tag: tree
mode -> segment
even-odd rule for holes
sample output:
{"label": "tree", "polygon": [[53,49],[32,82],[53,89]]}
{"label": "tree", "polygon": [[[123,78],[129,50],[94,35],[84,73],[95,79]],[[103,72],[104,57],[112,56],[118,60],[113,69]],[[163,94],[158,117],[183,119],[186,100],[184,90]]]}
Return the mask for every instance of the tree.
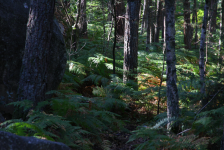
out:
{"label": "tree", "polygon": [[87,36],[87,26],[86,11],[86,0],[81,0],[80,5],[80,16],[78,25],[79,31],[80,36]]}
{"label": "tree", "polygon": [[189,0],[185,0],[184,3],[184,40],[185,48],[187,49],[191,49],[191,43],[193,32],[192,32],[193,30],[190,23],[190,4]]}
{"label": "tree", "polygon": [[116,32],[117,32],[116,34],[120,36],[124,36],[124,25],[125,19],[123,17],[125,13],[125,8],[124,1],[122,0],[116,0],[115,3],[115,10],[113,11],[116,11]]}
{"label": "tree", "polygon": [[153,27],[152,20],[152,14],[151,16],[152,10],[150,6],[152,5],[152,0],[149,0],[148,4],[148,8],[147,19],[148,20],[147,23],[148,23],[147,27],[146,31],[147,29],[147,34],[146,47],[146,51],[149,51],[149,45],[152,41],[152,27],[153,29],[152,25]]}
{"label": "tree", "polygon": [[147,30],[148,22],[148,16],[149,8],[150,4],[149,6],[150,1],[149,3],[150,0],[144,0],[143,10],[143,14],[141,28],[141,33],[142,35],[145,31],[146,28]]}
{"label": "tree", "polygon": [[216,22],[217,12],[217,8],[218,0],[211,0],[210,5],[209,16],[210,20],[209,23],[210,21],[209,26],[209,30],[212,35],[215,33],[217,24]]}
{"label": "tree", "polygon": [[[204,61],[205,53],[205,47],[206,33],[208,17],[209,1],[210,0],[206,0],[206,2],[204,8],[204,12],[203,23],[201,31],[200,47],[199,56],[199,68],[200,82],[201,86],[200,91],[203,96],[205,95],[205,59]],[[203,106],[207,103],[203,98],[202,102],[202,106]]]}
{"label": "tree", "polygon": [[[125,20],[125,24],[124,43],[124,56],[123,71],[124,69],[123,82],[125,83],[129,80],[135,80],[136,82],[137,66],[137,60],[138,42],[138,35],[139,17],[139,13],[141,0],[129,0],[126,2],[128,2],[126,10]],[[137,87],[134,88],[137,89]]]}
{"label": "tree", "polygon": [[192,23],[195,24],[195,36],[194,40],[195,42],[194,43],[196,49],[197,46],[197,42],[198,38],[197,33],[197,19],[198,21],[197,16],[197,0],[194,0],[193,12],[192,19]]}
{"label": "tree", "polygon": [[[222,13],[221,17],[222,15],[221,22],[221,44],[222,42],[220,50],[220,57],[219,55],[220,59],[219,57],[220,68],[221,68],[223,61],[223,57],[222,59],[223,54],[224,42],[224,0],[222,0],[221,7],[222,5]],[[220,150],[224,150],[224,123],[223,126],[223,135],[221,141],[221,145]]]}
{"label": "tree", "polygon": [[18,91],[18,101],[26,99],[33,101],[35,106],[39,102],[45,100],[45,96],[47,84],[47,76],[48,62],[52,60],[48,59],[52,34],[53,19],[54,15],[55,0],[32,0],[29,15],[29,19],[27,25],[27,34],[23,59],[21,72]]}
{"label": "tree", "polygon": [[159,35],[161,28],[162,30],[163,22],[163,17],[162,12],[163,4],[162,6],[163,1],[161,0],[157,0],[157,5],[156,20],[155,35],[154,42],[159,42]]}
{"label": "tree", "polygon": [[[176,65],[175,46],[175,0],[165,0],[166,18],[166,51],[167,75],[167,82],[166,80],[167,88],[167,116],[169,120],[174,117],[177,118],[178,118],[179,114],[179,100],[178,91],[176,83],[177,81],[176,70],[175,63]],[[171,128],[171,122],[169,122],[167,127],[170,131],[170,128],[173,132],[177,133],[179,129],[178,128],[177,124]]]}

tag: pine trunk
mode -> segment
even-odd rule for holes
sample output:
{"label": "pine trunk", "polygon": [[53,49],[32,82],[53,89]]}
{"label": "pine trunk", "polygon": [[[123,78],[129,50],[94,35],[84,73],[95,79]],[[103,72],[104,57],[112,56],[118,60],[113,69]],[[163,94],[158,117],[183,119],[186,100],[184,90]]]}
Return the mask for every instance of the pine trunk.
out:
{"label": "pine trunk", "polygon": [[148,19],[149,5],[150,7],[149,2],[151,0],[144,0],[143,13],[142,21],[141,28],[141,33],[142,35],[145,31],[146,29],[147,31],[148,23]]}
{"label": "pine trunk", "polygon": [[217,15],[217,8],[218,0],[211,0],[209,14],[210,21],[209,26],[209,30],[213,38],[213,34],[215,34],[217,23],[217,19],[216,21]]}
{"label": "pine trunk", "polygon": [[184,40],[185,48],[187,49],[191,49],[191,43],[193,32],[192,32],[193,30],[190,23],[190,4],[189,0],[185,0],[184,3]]}
{"label": "pine trunk", "polygon": [[86,0],[81,0],[80,7],[80,14],[78,26],[79,30],[79,35],[81,36],[85,36],[86,38],[87,34],[87,25],[86,10]]}
{"label": "pine trunk", "polygon": [[116,21],[117,19],[116,24],[116,31],[118,36],[124,36],[124,27],[125,21],[123,17],[125,13],[125,8],[124,1],[122,0],[117,0],[116,2],[115,0],[115,5],[116,17]]}
{"label": "pine trunk", "polygon": [[[208,12],[209,6],[208,4],[209,0],[206,0],[206,3],[204,7],[204,12],[203,23],[201,32],[200,47],[199,56],[200,54],[199,59],[199,68],[200,80],[201,86],[200,91],[203,97],[205,94],[205,59],[204,61],[205,53],[205,47],[206,33],[208,17]],[[203,99],[202,102],[203,107],[207,102]]]}
{"label": "pine trunk", "polygon": [[27,25],[27,34],[24,53],[20,78],[18,92],[18,101],[26,99],[33,101],[35,105],[39,102],[45,100],[45,94],[47,86],[47,72],[49,61],[49,53],[52,34],[53,19],[54,15],[54,11],[55,1],[53,0],[41,0],[43,1],[36,0],[32,0],[31,3],[29,18]]}
{"label": "pine trunk", "polygon": [[155,34],[154,42],[159,42],[159,34],[161,29],[162,29],[163,22],[162,7],[163,9],[162,2],[161,0],[157,0],[157,8],[156,19]]}
{"label": "pine trunk", "polygon": [[[141,0],[128,0],[127,9],[126,7],[125,24],[124,43],[124,56],[123,71],[124,69],[123,82],[125,83],[130,80],[135,80],[137,84],[137,78],[136,80],[137,74],[137,62],[138,54],[137,56],[138,48],[138,35],[139,17],[139,12]],[[137,89],[137,87],[134,88]]]}
{"label": "pine trunk", "polygon": [[153,24],[152,19],[153,21],[152,16],[152,9],[150,8],[152,5],[152,0],[149,0],[148,5],[148,9],[147,18],[148,16],[147,21],[148,19],[147,24],[148,22],[147,29],[147,34],[146,47],[146,51],[149,51],[149,45],[152,41],[152,32]]}
{"label": "pine trunk", "polygon": [[[179,106],[178,102],[179,100],[178,91],[176,83],[177,81],[176,70],[175,63],[176,65],[175,46],[175,0],[165,0],[166,18],[166,54],[167,60],[166,58],[167,68],[167,82],[166,80],[167,86],[167,115],[169,120],[174,117],[177,118],[178,118],[179,114]],[[167,127],[169,131],[170,129],[174,132],[177,133],[179,129],[177,124],[171,128],[171,122],[169,122]]]}

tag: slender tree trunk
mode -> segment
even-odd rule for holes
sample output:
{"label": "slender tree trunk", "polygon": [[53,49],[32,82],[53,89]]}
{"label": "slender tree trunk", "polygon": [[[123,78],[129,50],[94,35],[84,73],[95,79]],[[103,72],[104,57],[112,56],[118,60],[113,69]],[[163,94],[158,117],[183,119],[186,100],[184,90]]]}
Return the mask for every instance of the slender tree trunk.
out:
{"label": "slender tree trunk", "polygon": [[162,15],[163,17],[162,12],[162,1],[161,0],[157,0],[157,8],[156,19],[155,34],[154,42],[159,42],[159,34],[163,23],[163,19]]}
{"label": "slender tree trunk", "polygon": [[166,14],[165,9],[165,1],[162,1],[162,11],[161,22],[162,34],[162,38],[164,42],[165,40],[164,36],[165,38],[165,19],[164,21],[165,17],[165,12]]}
{"label": "slender tree trunk", "polygon": [[193,33],[192,30],[193,30],[190,23],[190,4],[189,0],[185,0],[184,3],[184,40],[185,48],[187,49],[191,49],[191,42]]}
{"label": "slender tree trunk", "polygon": [[[123,71],[124,69],[123,82],[125,83],[129,80],[135,80],[137,84],[137,61],[138,43],[138,35],[139,17],[139,12],[141,0],[128,0],[127,9],[126,7],[125,24],[124,43],[124,56]],[[137,90],[139,88],[137,87],[133,87]]]}
{"label": "slender tree trunk", "polygon": [[80,16],[78,24],[79,31],[79,35],[82,36],[87,36],[87,25],[86,10],[86,0],[81,0],[80,7]]}
{"label": "slender tree trunk", "polygon": [[[204,59],[205,55],[205,47],[206,33],[208,17],[209,1],[210,0],[206,0],[206,3],[204,7],[204,13],[202,29],[201,33],[200,46],[200,50],[199,52],[200,54],[199,58],[200,56],[199,63],[199,69],[200,77],[201,87],[200,91],[203,96],[205,95],[205,65],[204,67],[205,61]],[[203,99],[202,102],[203,107],[207,102]]]}
{"label": "slender tree trunk", "polygon": [[[221,28],[221,44],[222,42],[220,49],[220,55],[219,58],[220,56],[219,62],[220,60],[220,71],[222,71],[223,60],[223,56],[224,42],[224,0],[222,0],[221,6],[222,8],[222,12],[221,25],[222,23]],[[224,150],[224,122],[223,125],[223,136],[221,140],[221,145],[220,150]]]}
{"label": "slender tree trunk", "polygon": [[[221,25],[222,23],[221,28],[221,45],[220,50],[220,54],[219,58],[220,56],[219,62],[220,60],[220,71],[222,71],[223,60],[223,56],[224,42],[224,0],[222,0],[221,6],[222,8],[222,12]],[[220,150],[224,150],[224,122],[223,125],[223,136],[221,140],[221,145]]]}
{"label": "slender tree trunk", "polygon": [[224,0],[222,0],[222,11],[221,26],[221,45],[220,52],[219,61],[220,67],[220,71],[222,71],[223,66],[224,52]]}
{"label": "slender tree trunk", "polygon": [[[166,53],[167,73],[167,82],[166,80],[167,86],[167,115],[169,120],[174,117],[177,118],[178,118],[179,114],[179,100],[178,91],[176,83],[177,81],[176,70],[175,63],[176,65],[175,46],[175,0],[165,0],[166,18]],[[177,133],[179,129],[178,126],[178,124],[175,124],[171,129],[171,122],[169,122],[167,127],[169,131],[170,129],[175,133]]]}
{"label": "slender tree trunk", "polygon": [[148,23],[148,18],[149,20],[148,16],[149,8],[150,4],[149,6],[149,0],[144,0],[143,13],[142,21],[141,28],[141,33],[142,35],[145,31],[146,29],[147,31]]}
{"label": "slender tree trunk", "polygon": [[113,73],[115,76],[115,51],[117,36],[117,13],[116,15],[117,10],[115,9],[117,9],[115,4],[115,0],[112,0],[112,6],[114,6],[114,15],[113,13],[114,19],[114,25],[115,23],[114,30],[114,37],[113,52]]}
{"label": "slender tree trunk", "polygon": [[21,72],[18,91],[18,100],[20,101],[25,99],[33,101],[35,106],[39,102],[45,100],[45,94],[47,87],[47,72],[49,61],[49,56],[50,46],[52,34],[53,19],[54,15],[55,0],[41,0],[43,1],[36,0],[32,0],[30,9],[29,18],[27,25],[27,34],[23,59]]}

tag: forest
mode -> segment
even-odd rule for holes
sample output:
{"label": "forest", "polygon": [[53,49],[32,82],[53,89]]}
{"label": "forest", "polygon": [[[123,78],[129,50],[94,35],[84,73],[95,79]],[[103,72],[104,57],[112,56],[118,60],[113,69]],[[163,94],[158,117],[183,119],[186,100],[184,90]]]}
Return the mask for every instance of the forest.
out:
{"label": "forest", "polygon": [[[86,0],[21,0],[16,2],[0,0],[0,136],[9,132],[18,136],[31,137],[43,141],[59,142],[64,144],[62,149],[79,150],[214,150],[218,149],[224,150],[224,88],[224,62],[224,0]],[[0,138],[0,149],[8,150]],[[24,145],[25,149],[39,150],[27,147]],[[42,146],[46,149],[55,149]]]}

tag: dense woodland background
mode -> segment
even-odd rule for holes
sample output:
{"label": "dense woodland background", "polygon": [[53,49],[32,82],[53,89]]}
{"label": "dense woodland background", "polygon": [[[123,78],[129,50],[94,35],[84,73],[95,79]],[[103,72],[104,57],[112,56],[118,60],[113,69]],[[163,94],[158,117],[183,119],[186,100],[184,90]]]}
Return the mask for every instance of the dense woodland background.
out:
{"label": "dense woodland background", "polygon": [[[224,0],[218,0],[126,0],[56,0],[47,0],[45,5],[33,0],[27,25],[27,33],[25,50],[19,84],[17,101],[10,104],[17,107],[13,116],[1,124],[1,129],[19,135],[36,137],[65,143],[72,149],[118,150],[139,149],[151,150],[156,149],[224,149],[223,123],[224,117],[223,67],[224,51]],[[56,90],[47,91],[47,75],[49,51],[53,19],[58,19],[60,29],[63,34],[68,58],[65,72],[62,81]],[[45,92],[53,98],[46,96]]]}

